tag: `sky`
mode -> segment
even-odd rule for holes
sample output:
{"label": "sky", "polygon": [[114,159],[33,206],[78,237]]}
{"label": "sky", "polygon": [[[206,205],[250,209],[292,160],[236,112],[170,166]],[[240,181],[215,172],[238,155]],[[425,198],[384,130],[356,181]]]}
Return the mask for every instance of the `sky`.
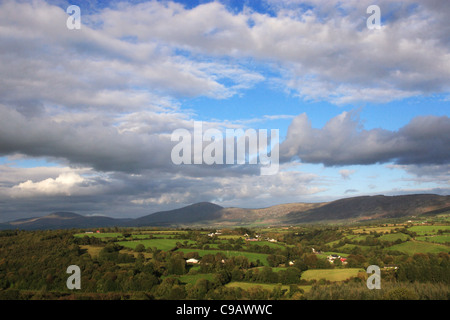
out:
{"label": "sky", "polygon": [[[207,200],[225,207],[260,208],[283,203],[332,201],[341,198],[366,195],[397,195],[417,193],[450,194],[450,27],[450,8],[446,0],[406,1],[367,0],[329,1],[307,0],[140,1],[54,0],[19,1],[1,0],[0,5],[0,222],[45,215],[55,211],[70,211],[85,215],[101,215],[119,218],[134,218]],[[278,170],[271,175],[262,174],[262,162],[252,163],[178,164],[173,161],[173,150],[182,141],[173,139],[173,132],[185,130],[187,138],[194,137],[195,122],[216,132],[215,143],[228,130],[267,132],[278,129],[278,144],[269,145],[279,164]],[[380,28],[372,28],[374,11],[366,11],[371,4],[379,7]],[[74,28],[75,11],[66,9],[71,5],[79,6],[79,28]]]}

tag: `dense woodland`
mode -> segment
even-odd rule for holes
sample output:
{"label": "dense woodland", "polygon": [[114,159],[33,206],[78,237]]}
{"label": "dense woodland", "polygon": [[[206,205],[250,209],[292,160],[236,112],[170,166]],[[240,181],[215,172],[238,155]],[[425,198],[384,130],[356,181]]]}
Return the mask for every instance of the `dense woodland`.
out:
{"label": "dense woodland", "polygon": [[[175,247],[165,250],[139,244],[132,248],[123,245],[132,242],[139,236],[148,240],[158,239],[158,234],[144,229],[122,229],[116,228],[102,229],[100,234],[113,233],[120,237],[101,238],[92,235],[74,236],[87,230],[23,231],[13,230],[0,232],[0,299],[133,299],[196,299],[249,299],[253,300],[278,299],[429,299],[449,300],[450,296],[450,257],[447,243],[441,244],[446,250],[435,253],[409,253],[386,249],[413,240],[418,235],[404,226],[397,227],[387,234],[398,235],[397,239],[372,231],[356,235],[349,228],[324,226],[310,226],[277,230],[265,230],[265,236],[277,239],[277,245],[270,245],[266,242],[248,243],[243,235],[251,238],[261,230],[240,228],[221,231],[230,237],[207,235],[211,230],[184,230],[166,237],[175,242]],[[303,274],[309,270],[331,270],[361,268],[362,272],[342,281],[332,281],[324,279],[304,279]],[[367,274],[363,271],[370,265],[378,265],[382,270],[382,288],[378,290],[369,290],[366,285]],[[78,265],[81,270],[81,290],[69,290],[65,283],[70,275],[65,272],[69,265]],[[336,252],[346,252],[345,266],[339,259],[331,264],[321,252]],[[199,259],[200,263],[194,266],[186,263],[189,258]],[[251,253],[260,254],[266,259],[249,259]],[[231,283],[246,283],[247,287],[232,287]],[[229,256],[229,251],[242,252],[242,255]]]}

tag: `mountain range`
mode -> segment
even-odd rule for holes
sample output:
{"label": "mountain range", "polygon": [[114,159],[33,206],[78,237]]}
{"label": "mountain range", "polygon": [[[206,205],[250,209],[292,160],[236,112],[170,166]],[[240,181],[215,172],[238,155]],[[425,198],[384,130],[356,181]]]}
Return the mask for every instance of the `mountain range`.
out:
{"label": "mountain range", "polygon": [[380,195],[346,198],[329,202],[315,203],[293,203],[277,205],[265,208],[251,209],[233,207],[225,208],[209,202],[203,202],[172,210],[158,212],[134,219],[122,219],[100,216],[85,216],[70,212],[55,212],[45,216],[16,220],[0,224],[0,230],[11,229],[33,230],[40,229],[93,228],[108,227],[142,227],[147,226],[170,227],[227,227],[261,225],[287,225],[307,223],[323,223],[354,222],[368,220],[407,217],[425,215],[431,215],[450,211],[450,196],[444,196],[429,194],[417,194],[413,195],[389,196]]}

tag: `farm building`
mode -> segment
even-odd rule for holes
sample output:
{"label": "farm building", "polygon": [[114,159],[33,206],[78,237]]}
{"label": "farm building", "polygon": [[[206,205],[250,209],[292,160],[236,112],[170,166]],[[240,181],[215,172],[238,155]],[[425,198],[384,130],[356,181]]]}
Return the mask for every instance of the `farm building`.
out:
{"label": "farm building", "polygon": [[340,259],[341,258],[340,256],[335,254],[332,254],[328,256],[327,259],[330,263],[334,263],[335,258],[336,259]]}
{"label": "farm building", "polygon": [[187,260],[186,263],[189,263],[196,264],[200,261],[194,258],[191,258]]}

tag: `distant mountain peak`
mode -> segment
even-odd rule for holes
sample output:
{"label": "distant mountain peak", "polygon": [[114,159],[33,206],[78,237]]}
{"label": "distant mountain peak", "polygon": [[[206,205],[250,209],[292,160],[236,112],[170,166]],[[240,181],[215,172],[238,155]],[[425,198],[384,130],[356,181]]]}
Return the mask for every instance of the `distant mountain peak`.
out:
{"label": "distant mountain peak", "polygon": [[197,202],[199,203],[195,203],[187,207],[207,207],[212,208],[223,209],[223,207],[219,205],[209,202]]}
{"label": "distant mountain peak", "polygon": [[83,217],[79,214],[78,214],[71,212],[54,212],[44,217],[53,218],[76,218]]}

